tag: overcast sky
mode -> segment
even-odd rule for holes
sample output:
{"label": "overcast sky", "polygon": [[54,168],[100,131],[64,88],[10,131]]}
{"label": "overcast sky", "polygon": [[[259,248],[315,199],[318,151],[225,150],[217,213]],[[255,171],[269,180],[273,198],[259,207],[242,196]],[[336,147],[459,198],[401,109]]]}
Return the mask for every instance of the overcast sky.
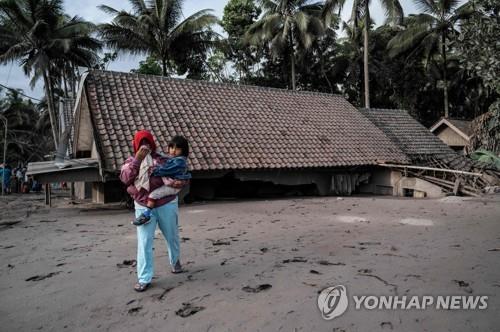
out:
{"label": "overcast sky", "polygon": [[[71,16],[78,15],[89,21],[96,23],[102,23],[111,21],[111,17],[98,9],[98,5],[105,4],[116,9],[132,10],[127,0],[64,0],[65,10]],[[39,98],[43,95],[43,84],[39,83],[32,91],[29,85],[29,78],[25,76],[17,62],[11,64],[0,66],[0,83],[13,88],[18,88],[23,90],[28,95]],[[207,8],[211,8],[218,17],[222,19],[223,9],[228,0],[185,0],[183,14],[186,17],[197,11]],[[109,65],[108,69],[116,71],[128,72],[132,69],[138,67],[138,63],[145,57],[135,56],[131,56],[124,53],[119,55],[118,59]],[[378,1],[372,1],[371,12],[373,19],[377,25],[384,24],[384,12],[380,7]],[[411,0],[400,0],[404,9],[405,15],[416,12],[416,8]],[[342,19],[345,20],[349,19],[352,0],[348,0],[342,13]]]}

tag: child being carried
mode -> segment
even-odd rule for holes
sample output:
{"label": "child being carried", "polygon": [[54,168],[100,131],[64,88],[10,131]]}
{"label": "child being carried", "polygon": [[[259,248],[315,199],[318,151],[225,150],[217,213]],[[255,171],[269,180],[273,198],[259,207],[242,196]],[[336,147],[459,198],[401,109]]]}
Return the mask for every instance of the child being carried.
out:
{"label": "child being carried", "polygon": [[[148,223],[151,218],[152,209],[155,207],[155,201],[168,196],[177,195],[181,189],[171,187],[172,183],[178,180],[187,180],[191,178],[191,175],[188,171],[188,167],[187,158],[189,154],[189,145],[187,140],[182,136],[174,136],[168,145],[168,159],[162,164],[153,167],[151,163],[146,158],[141,165],[141,170],[138,181],[141,181],[145,183],[149,183],[149,175],[162,177],[164,185],[154,190],[149,194],[147,202],[147,209],[131,223],[138,226]],[[136,186],[139,190],[141,185],[136,184]]]}

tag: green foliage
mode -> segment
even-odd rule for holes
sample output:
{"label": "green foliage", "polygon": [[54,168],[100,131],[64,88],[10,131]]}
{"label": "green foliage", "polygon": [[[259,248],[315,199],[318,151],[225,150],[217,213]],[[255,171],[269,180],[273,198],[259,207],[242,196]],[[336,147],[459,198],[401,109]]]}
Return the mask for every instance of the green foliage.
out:
{"label": "green foliage", "polygon": [[255,5],[254,0],[229,0],[225,7],[221,25],[228,35],[226,43],[222,48],[227,59],[233,63],[233,67],[241,82],[247,80],[254,74],[253,67],[260,62],[261,56],[255,47],[250,47],[243,42],[243,37],[250,26],[254,23],[261,13],[261,9]]}
{"label": "green foliage", "polygon": [[483,149],[478,149],[469,156],[473,159],[486,164],[491,164],[495,166],[496,168],[500,170],[500,157],[498,156],[494,153]]}
{"label": "green foliage", "polygon": [[[479,113],[484,113],[483,109],[489,106],[488,112],[473,121],[473,133],[470,144],[471,149],[483,148],[500,154],[500,57],[500,45],[499,41],[500,31],[500,2],[492,0],[475,0],[473,3],[475,11],[468,19],[462,22],[456,44],[457,54],[460,65],[464,67],[471,80],[477,82],[477,87],[473,93],[469,92],[468,96],[475,96],[475,100],[485,103]],[[467,81],[461,81],[457,88],[467,85]]]}
{"label": "green foliage", "polygon": [[240,41],[238,39],[244,35],[246,31],[255,21],[261,13],[261,9],[255,5],[254,0],[229,0],[225,7],[221,25],[228,34],[228,35],[233,41],[235,45],[242,46]]}
{"label": "green foliage", "polygon": [[161,76],[162,74],[162,68],[158,60],[151,56],[148,56],[146,60],[144,61],[140,61],[138,69],[132,69],[131,72],[134,73],[150,75],[156,75]]}
{"label": "green foliage", "polygon": [[209,56],[206,65],[208,69],[206,74],[209,81],[218,81],[222,82],[237,81],[227,70],[228,64],[228,60],[226,56],[222,51],[218,50]]}
{"label": "green foliage", "polygon": [[461,24],[461,32],[457,39],[458,41],[457,46],[460,56],[461,62],[469,72],[473,73],[483,81],[485,86],[500,95],[500,45],[499,41],[500,31],[500,19],[499,15],[500,7],[500,2],[493,0],[475,0],[474,4],[476,11],[472,16]]}
{"label": "green foliage", "polygon": [[482,148],[493,152],[498,155],[500,155],[500,100],[496,100],[489,108],[488,112],[474,119],[472,123],[472,131],[470,143],[468,149],[471,151]]}
{"label": "green foliage", "polygon": [[340,93],[339,87],[347,78],[345,72],[349,61],[341,55],[341,46],[337,43],[336,24],[326,30],[324,35],[316,39],[311,48],[302,54],[298,60],[299,68],[298,73],[300,90],[316,91],[328,93]]}
{"label": "green foliage", "polygon": [[97,69],[103,70],[107,70],[108,65],[112,62],[116,60],[118,56],[117,52],[105,52],[103,56],[103,57],[100,58],[98,64],[94,67]]}

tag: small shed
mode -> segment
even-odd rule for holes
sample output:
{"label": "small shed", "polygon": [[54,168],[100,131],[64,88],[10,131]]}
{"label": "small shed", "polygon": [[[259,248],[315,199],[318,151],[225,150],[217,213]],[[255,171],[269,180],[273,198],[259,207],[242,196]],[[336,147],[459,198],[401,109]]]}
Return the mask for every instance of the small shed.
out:
{"label": "small shed", "polygon": [[461,120],[456,119],[442,118],[430,128],[430,131],[442,140],[446,144],[455,151],[460,152],[464,152],[466,146],[470,143],[471,127],[471,121]]}

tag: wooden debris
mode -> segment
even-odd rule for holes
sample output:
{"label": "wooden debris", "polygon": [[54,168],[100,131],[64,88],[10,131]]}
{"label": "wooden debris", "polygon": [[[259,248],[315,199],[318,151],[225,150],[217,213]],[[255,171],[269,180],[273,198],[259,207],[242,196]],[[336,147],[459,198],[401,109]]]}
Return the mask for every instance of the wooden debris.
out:
{"label": "wooden debris", "polygon": [[381,166],[398,169],[406,176],[419,178],[441,187],[445,193],[456,195],[462,195],[478,197],[487,192],[489,188],[500,185],[500,172],[485,164],[480,163],[458,154],[423,156],[416,162],[418,165],[379,164]]}

